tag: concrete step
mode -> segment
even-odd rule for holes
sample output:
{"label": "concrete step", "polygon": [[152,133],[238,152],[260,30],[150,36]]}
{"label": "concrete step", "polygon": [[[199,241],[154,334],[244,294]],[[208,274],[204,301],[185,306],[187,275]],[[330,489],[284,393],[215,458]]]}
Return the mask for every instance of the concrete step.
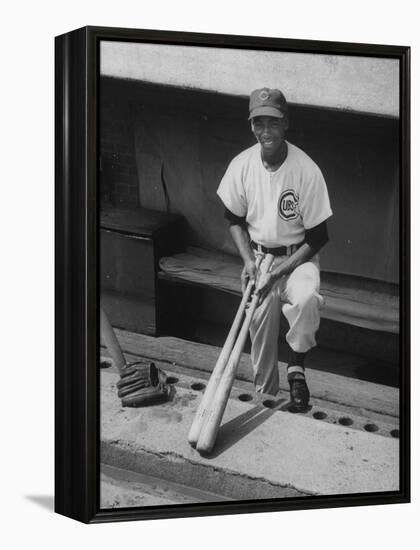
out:
{"label": "concrete step", "polygon": [[140,507],[148,506],[182,504],[191,504],[196,503],[226,501],[231,499],[212,493],[204,491],[158,477],[115,467],[105,464],[101,464],[101,508]]}
{"label": "concrete step", "polygon": [[391,427],[384,424],[375,433],[349,426],[316,420],[313,415],[317,409],[315,404],[311,415],[293,415],[283,410],[282,397],[268,407],[261,401],[244,402],[239,397],[246,388],[236,386],[234,391],[238,398],[230,399],[213,453],[208,458],[200,455],[187,443],[187,435],[197,407],[202,390],[191,388],[195,378],[185,373],[178,373],[181,378],[175,383],[172,398],[163,404],[135,409],[122,407],[115,388],[119,375],[109,369],[101,369],[101,462],[119,468],[173,482],[229,498],[239,499],[272,498],[385,491],[397,491],[399,484],[399,441],[385,432]]}
{"label": "concrete step", "polygon": [[[399,438],[399,419],[394,416],[375,412],[365,408],[356,407],[316,398],[312,396],[309,409],[299,415],[336,425],[377,434],[387,437]],[[287,411],[289,400],[289,392],[281,389],[276,396],[265,394],[256,394],[253,383],[241,380],[235,380],[230,399],[246,402],[250,405],[260,405],[265,408]],[[162,361],[154,360],[155,365],[164,371],[168,377],[168,383],[187,390],[191,389],[202,394],[205,390],[210,374],[187,367],[180,366],[175,364],[169,365]],[[125,354],[127,362],[132,363],[145,358],[129,354]],[[111,366],[110,372],[117,372],[111,362],[107,364]],[[104,354],[103,361],[110,361],[109,357]]]}
{"label": "concrete step", "polygon": [[[307,377],[313,398],[336,405],[341,405],[349,407],[364,414],[364,411],[399,418],[399,392],[398,388],[383,385],[318,370],[314,368],[306,367]],[[201,373],[205,376],[209,375],[212,371],[220,353],[220,347],[196,343],[172,337],[153,337],[120,330],[115,330],[116,334],[125,355],[133,357],[141,357],[161,362],[166,368],[181,367],[194,370],[195,375]],[[249,354],[243,352],[237,374],[237,381],[252,382],[252,369]],[[288,383],[285,375],[286,369],[286,363],[278,362],[281,374],[280,381],[281,390],[288,393]]]}

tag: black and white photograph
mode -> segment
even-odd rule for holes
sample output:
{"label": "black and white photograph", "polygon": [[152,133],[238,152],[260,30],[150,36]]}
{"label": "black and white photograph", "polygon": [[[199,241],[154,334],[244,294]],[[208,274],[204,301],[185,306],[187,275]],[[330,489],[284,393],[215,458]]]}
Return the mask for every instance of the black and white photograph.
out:
{"label": "black and white photograph", "polygon": [[420,40],[415,2],[300,0],[289,2],[161,0],[154,2],[83,0],[64,2],[17,0],[2,9],[2,259],[3,390],[2,395],[2,547],[20,548],[117,550],[131,546],[157,550],[273,549],[350,550],[413,548],[420,509],[418,371],[419,250],[419,148]]}
{"label": "black and white photograph", "polygon": [[99,300],[100,327],[97,347],[99,367],[99,505],[101,510],[149,509],[182,510],[182,505],[201,505],[205,515],[215,503],[227,507],[241,502],[300,503],[322,497],[383,496],[384,502],[403,491],[401,413],[407,410],[400,388],[409,370],[400,329],[404,315],[401,287],[404,204],[402,121],[401,55],[357,49],[348,53],[289,47],[245,47],[167,43],[163,41],[101,39],[99,45],[97,97]]}
{"label": "black and white photograph", "polygon": [[70,3],[20,1],[4,5],[2,38],[2,306],[3,345],[2,442],[2,521],[3,547],[116,550],[128,546],[173,550],[260,549],[357,550],[411,548],[416,539],[419,511],[418,348],[416,341],[420,292],[416,286],[418,261],[419,139],[420,42],[415,3],[355,0],[348,5],[331,0],[282,2],[163,0],[152,2],[76,0]]}

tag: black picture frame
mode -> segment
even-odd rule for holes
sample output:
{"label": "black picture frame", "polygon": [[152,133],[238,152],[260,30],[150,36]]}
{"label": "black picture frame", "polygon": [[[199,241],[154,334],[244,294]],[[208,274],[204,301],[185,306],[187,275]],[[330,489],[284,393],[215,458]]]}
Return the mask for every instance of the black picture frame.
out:
{"label": "black picture frame", "polygon": [[[97,27],[89,26],[58,36],[55,42],[55,114],[56,144],[55,148],[56,214],[55,252],[56,256],[55,359],[55,512],[86,523],[210,515],[399,503],[410,502],[410,239],[410,47],[256,37]],[[98,282],[98,177],[99,165],[98,142],[98,103],[99,45],[101,40],[115,40],[163,44],[314,53],[354,56],[359,55],[398,59],[400,68],[400,298],[400,366],[400,490],[388,493],[371,493],[263,500],[142,508],[101,510],[99,506],[99,399],[98,375],[99,307]]]}

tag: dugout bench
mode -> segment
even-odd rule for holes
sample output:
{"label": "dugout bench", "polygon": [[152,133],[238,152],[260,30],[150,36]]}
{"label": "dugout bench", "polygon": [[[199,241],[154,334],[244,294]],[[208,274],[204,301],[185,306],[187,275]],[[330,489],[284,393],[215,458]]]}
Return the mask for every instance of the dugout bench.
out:
{"label": "dugout bench", "polygon": [[[121,209],[110,207],[102,209],[100,222],[101,298],[113,326],[127,330],[156,336],[165,334],[222,345],[212,337],[212,333],[226,334],[240,300],[240,280],[241,262],[238,257],[216,251],[189,246],[187,241],[188,225],[186,220],[180,216],[139,208]],[[321,292],[326,302],[321,311],[321,325],[318,335],[318,343],[324,347],[392,363],[399,363],[399,286],[391,284],[333,273],[321,272]],[[282,337],[286,330],[286,320],[282,321]]]}

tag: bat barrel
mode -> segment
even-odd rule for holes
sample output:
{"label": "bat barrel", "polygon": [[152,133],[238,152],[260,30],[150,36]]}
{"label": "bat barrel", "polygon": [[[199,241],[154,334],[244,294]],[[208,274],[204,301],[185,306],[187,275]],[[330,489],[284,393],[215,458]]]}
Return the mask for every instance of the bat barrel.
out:
{"label": "bat barrel", "polygon": [[[196,445],[197,450],[202,453],[209,453],[212,451],[231,391],[235,378],[241,355],[246,342],[249,328],[255,311],[258,305],[259,296],[254,293],[250,306],[232,351],[231,355],[215,392],[213,401],[209,408]],[[268,271],[271,265],[273,259],[273,255],[267,255],[261,270],[263,274]]]}
{"label": "bat barrel", "polygon": [[[236,314],[230,330],[210,378],[205,392],[199,405],[188,435],[188,441],[193,447],[197,444],[202,427],[206,421],[208,413],[208,409],[211,404],[223,374],[223,372],[231,354],[243,317],[253,286],[253,282],[249,281]],[[258,256],[256,263],[257,270],[261,262],[261,256]]]}
{"label": "bat barrel", "polygon": [[199,438],[196,447],[199,452],[204,453],[209,453],[213,448],[217,436],[218,430],[222,420],[235,378],[240,359],[246,340],[249,327],[257,302],[258,297],[254,297],[252,305],[246,315],[246,319],[243,324],[232,352],[214,396],[213,404],[208,413],[207,419],[201,430]]}

